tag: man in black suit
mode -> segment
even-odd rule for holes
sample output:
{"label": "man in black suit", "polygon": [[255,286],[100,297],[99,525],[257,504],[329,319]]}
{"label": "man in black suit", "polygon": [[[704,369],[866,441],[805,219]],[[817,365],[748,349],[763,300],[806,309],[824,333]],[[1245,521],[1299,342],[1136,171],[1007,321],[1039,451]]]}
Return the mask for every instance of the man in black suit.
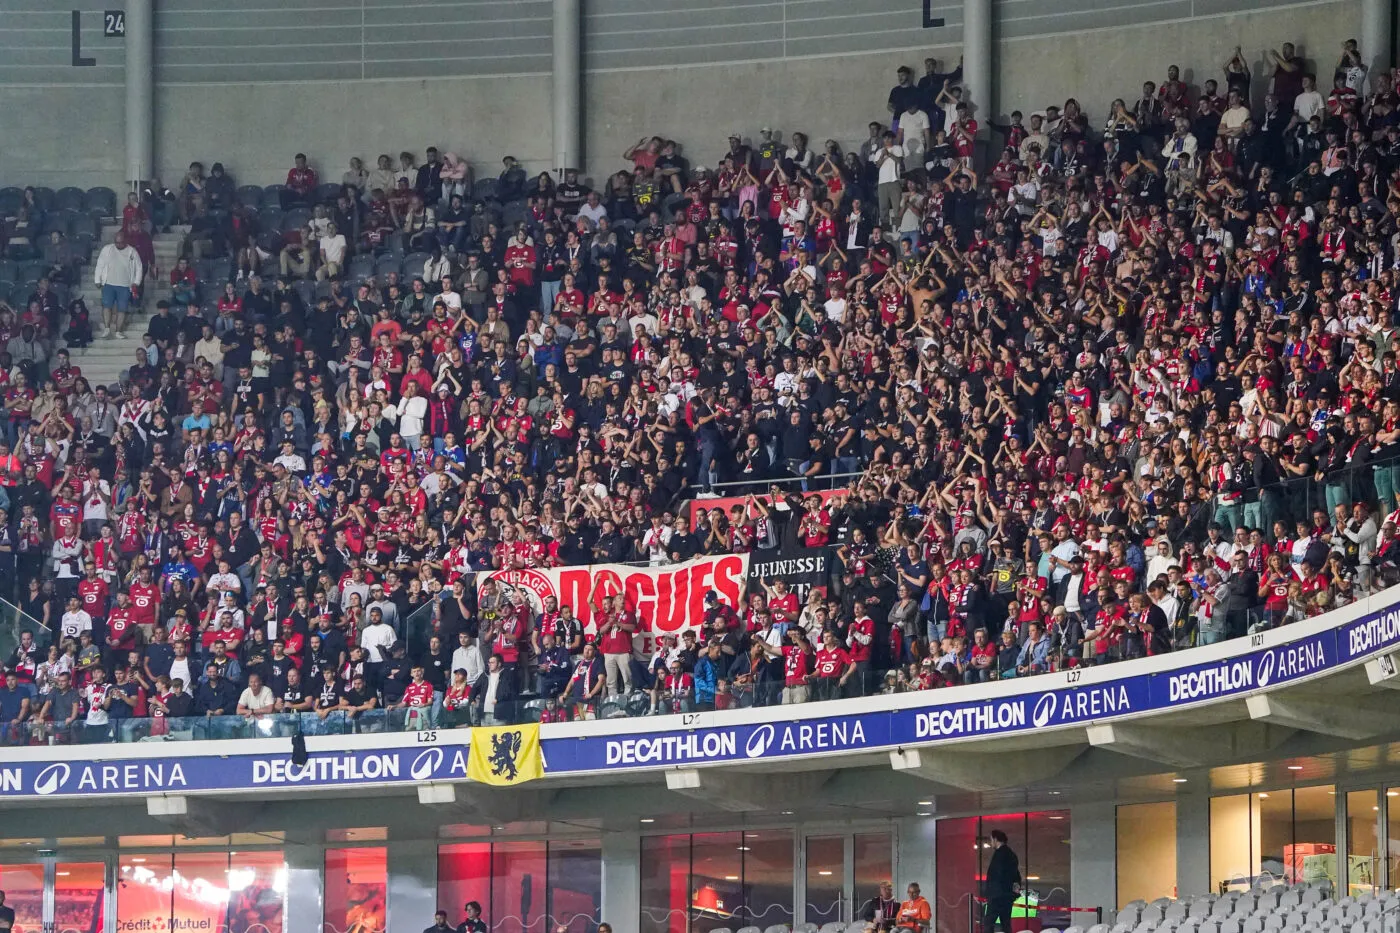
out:
{"label": "man in black suit", "polygon": [[478,723],[485,726],[514,724],[516,701],[518,694],[514,670],[505,666],[501,654],[491,654],[486,672],[481,675],[473,686],[471,693],[475,703]]}
{"label": "man in black suit", "polygon": [[1018,858],[1008,845],[1006,834],[1000,830],[993,830],[990,835],[993,847],[993,853],[987,867],[983,893],[986,899],[986,907],[983,923],[983,933],[993,933],[996,923],[1000,919],[1002,932],[1008,933],[1012,930],[1011,919],[1013,902],[1020,888],[1021,879]]}

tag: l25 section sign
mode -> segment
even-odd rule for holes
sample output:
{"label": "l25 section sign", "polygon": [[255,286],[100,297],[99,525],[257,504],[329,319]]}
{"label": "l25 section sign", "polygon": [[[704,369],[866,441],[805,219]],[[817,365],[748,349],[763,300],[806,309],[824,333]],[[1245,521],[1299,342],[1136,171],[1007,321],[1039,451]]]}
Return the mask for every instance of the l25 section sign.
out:
{"label": "l25 section sign", "polygon": [[538,611],[546,597],[553,597],[560,606],[569,606],[586,630],[592,630],[594,614],[603,597],[623,596],[626,607],[637,615],[642,633],[653,635],[673,634],[702,625],[705,615],[704,596],[713,589],[730,607],[738,607],[746,587],[749,565],[748,553],[696,558],[682,563],[653,567],[603,564],[572,567],[494,571],[476,575],[478,590],[490,579],[511,594],[519,593]]}

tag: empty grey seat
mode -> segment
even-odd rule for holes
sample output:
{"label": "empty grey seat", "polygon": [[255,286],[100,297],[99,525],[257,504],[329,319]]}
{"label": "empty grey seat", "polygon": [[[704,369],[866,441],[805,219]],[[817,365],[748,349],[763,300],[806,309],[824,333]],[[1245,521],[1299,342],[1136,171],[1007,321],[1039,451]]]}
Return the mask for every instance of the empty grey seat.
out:
{"label": "empty grey seat", "polygon": [[1164,918],[1164,909],[1155,903],[1145,906],[1142,910],[1138,919],[1138,924],[1147,923],[1154,925],[1160,923]]}
{"label": "empty grey seat", "polygon": [[775,924],[767,927],[762,933],[788,933],[789,927],[785,924]]}
{"label": "empty grey seat", "polygon": [[792,927],[792,933],[818,933],[818,926],[814,923],[805,922],[796,924]]}
{"label": "empty grey seat", "polygon": [[1146,906],[1144,902],[1140,901],[1136,901],[1124,906],[1117,914],[1117,923],[1125,923],[1135,926],[1140,922],[1142,911]]}
{"label": "empty grey seat", "polygon": [[761,928],[752,925],[743,927],[738,930],[738,933],[762,933]]}
{"label": "empty grey seat", "polygon": [[1215,904],[1213,899],[1208,897],[1198,897],[1192,900],[1188,906],[1187,915],[1194,918],[1203,919],[1212,915]]}
{"label": "empty grey seat", "polygon": [[819,933],[844,933],[845,924],[841,922],[830,922],[823,924],[820,928]]}
{"label": "empty grey seat", "polygon": [[1163,913],[1163,918],[1169,920],[1182,921],[1188,916],[1188,905],[1179,901],[1172,904],[1165,909]]}
{"label": "empty grey seat", "polygon": [[1218,920],[1218,933],[1242,933],[1240,920],[1231,918]]}

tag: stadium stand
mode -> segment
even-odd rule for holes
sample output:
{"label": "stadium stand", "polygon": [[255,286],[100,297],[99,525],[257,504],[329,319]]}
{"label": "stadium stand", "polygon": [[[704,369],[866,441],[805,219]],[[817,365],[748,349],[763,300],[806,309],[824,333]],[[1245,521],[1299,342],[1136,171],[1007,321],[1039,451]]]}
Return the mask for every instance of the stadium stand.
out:
{"label": "stadium stand", "polygon": [[[1241,58],[1197,89],[1171,73],[1093,124],[1073,100],[993,127],[998,150],[956,95],[958,71],[900,69],[883,120],[856,147],[735,132],[719,165],[689,165],[677,140],[642,138],[605,182],[527,175],[510,158],[478,180],[450,153],[387,155],[330,183],[299,153],[279,186],[239,185],[221,163],[119,200],[109,189],[4,188],[6,222],[0,310],[6,415],[0,451],[0,582],[28,633],[9,656],[7,697],[33,700],[5,733],[9,742],[161,736],[190,714],[252,719],[295,711],[317,728],[369,728],[677,712],[950,687],[1188,649],[1305,619],[1396,582],[1400,559],[1400,371],[1395,364],[1395,231],[1400,143],[1395,76],[1365,71],[1353,46],[1316,82],[1286,45],[1272,75],[1251,75]],[[733,553],[760,570],[736,593],[699,592],[668,630],[623,597],[534,602],[519,581],[562,568],[632,564],[653,575]],[[121,309],[148,310],[125,337]]]}

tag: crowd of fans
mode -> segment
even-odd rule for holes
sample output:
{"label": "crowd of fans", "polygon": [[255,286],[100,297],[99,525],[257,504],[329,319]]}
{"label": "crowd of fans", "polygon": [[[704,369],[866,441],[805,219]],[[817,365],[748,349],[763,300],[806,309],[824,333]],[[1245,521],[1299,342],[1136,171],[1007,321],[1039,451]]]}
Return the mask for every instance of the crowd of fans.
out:
{"label": "crowd of fans", "polygon": [[[6,360],[0,470],[0,588],[55,635],[51,645],[27,639],[9,659],[0,709],[11,742],[134,717],[156,731],[164,718],[302,712],[310,727],[393,726],[689,710],[940,687],[1162,653],[1267,629],[1341,605],[1396,581],[1400,458],[1400,375],[1395,356],[1400,73],[1369,73],[1353,41],[1315,71],[1289,44],[1271,54],[1272,74],[1254,75],[1238,50],[1217,79],[1188,88],[1175,69],[1093,122],[1074,100],[997,125],[962,102],[957,71],[900,69],[883,118],[854,150],[763,130],[751,145],[736,131],[718,165],[690,165],[675,141],[646,137],[624,153],[625,167],[592,188],[574,170],[531,178],[508,156],[499,177],[478,180],[455,154],[387,157],[325,185],[301,154],[272,202],[244,197],[220,164],[130,203],[123,224],[134,237],[179,219],[191,224],[186,256],[169,274],[178,299],[149,318],[144,346],[119,386],[90,386],[70,357]],[[533,610],[519,594],[474,582],[483,570],[611,562],[677,563],[700,554],[827,548],[836,570],[802,599],[782,580],[760,580],[736,607],[711,597],[696,627],[644,654],[633,606],[605,603],[586,632],[568,605]],[[431,616],[431,640],[415,645],[408,620]],[[712,509],[709,497],[738,491],[739,504]]]}

